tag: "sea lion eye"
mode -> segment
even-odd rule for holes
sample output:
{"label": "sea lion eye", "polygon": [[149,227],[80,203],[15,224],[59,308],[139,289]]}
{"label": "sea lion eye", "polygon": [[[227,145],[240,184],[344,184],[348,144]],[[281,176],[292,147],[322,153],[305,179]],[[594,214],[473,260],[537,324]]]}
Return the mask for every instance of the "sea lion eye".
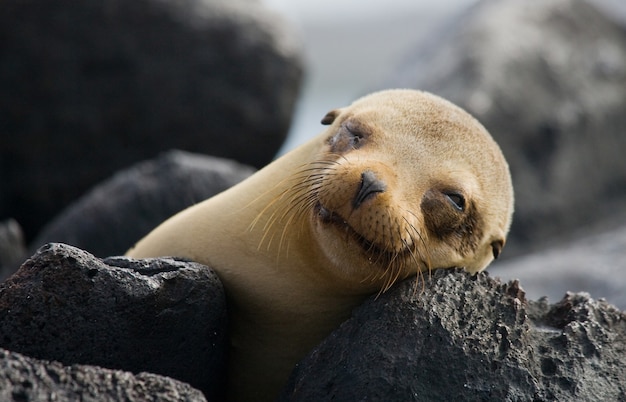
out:
{"label": "sea lion eye", "polygon": [[354,148],[358,148],[359,143],[362,141],[363,137],[363,136],[361,133],[355,132],[350,131],[351,137],[351,141]]}
{"label": "sea lion eye", "polygon": [[465,209],[465,199],[462,194],[454,192],[446,192],[445,195],[450,202],[457,210],[462,211]]}
{"label": "sea lion eye", "polygon": [[340,153],[347,152],[351,150],[359,149],[365,142],[367,134],[363,131],[361,126],[357,124],[349,122],[342,124],[337,133],[336,133],[326,141],[331,147],[331,151],[335,153]]}

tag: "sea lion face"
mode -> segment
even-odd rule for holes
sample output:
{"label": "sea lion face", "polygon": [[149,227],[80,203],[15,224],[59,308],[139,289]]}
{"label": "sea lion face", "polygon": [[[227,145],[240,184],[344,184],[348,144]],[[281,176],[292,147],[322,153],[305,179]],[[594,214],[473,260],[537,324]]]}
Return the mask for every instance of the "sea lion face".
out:
{"label": "sea lion face", "polygon": [[486,130],[466,112],[446,101],[432,95],[415,91],[394,90],[376,93],[360,99],[349,107],[329,112],[321,122],[330,126],[323,134],[325,143],[319,157],[306,171],[311,227],[322,251],[337,271],[352,278],[360,276],[363,283],[375,283],[384,290],[397,280],[427,269],[461,267],[475,273],[483,269],[501,252],[510,225],[513,207],[513,194],[508,167],[498,147]]}

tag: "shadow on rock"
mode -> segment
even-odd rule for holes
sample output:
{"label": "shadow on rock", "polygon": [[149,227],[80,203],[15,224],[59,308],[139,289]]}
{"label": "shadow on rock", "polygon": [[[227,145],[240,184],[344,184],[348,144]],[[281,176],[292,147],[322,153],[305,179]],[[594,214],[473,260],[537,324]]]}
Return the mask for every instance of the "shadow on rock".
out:
{"label": "shadow on rock", "polygon": [[173,259],[133,260],[123,257],[115,257],[101,260],[82,250],[62,244],[50,244],[43,247],[10,278],[0,285],[0,347],[38,359],[54,360],[66,365],[78,364],[91,365],[139,373],[145,371],[168,376],[183,381],[204,392],[209,400],[221,397],[225,359],[226,325],[225,299],[221,284],[212,270],[202,265]]}
{"label": "shadow on rock", "polygon": [[587,294],[569,294],[557,304],[549,305],[545,300],[529,301],[517,282],[503,284],[484,273],[473,276],[461,270],[438,270],[423,285],[409,279],[380,297],[371,299],[355,311],[351,319],[347,321],[298,365],[281,397],[282,401],[336,400],[341,401],[367,400],[372,401],[454,400],[473,401],[565,400],[622,400],[626,395],[626,315],[605,302],[592,300]]}

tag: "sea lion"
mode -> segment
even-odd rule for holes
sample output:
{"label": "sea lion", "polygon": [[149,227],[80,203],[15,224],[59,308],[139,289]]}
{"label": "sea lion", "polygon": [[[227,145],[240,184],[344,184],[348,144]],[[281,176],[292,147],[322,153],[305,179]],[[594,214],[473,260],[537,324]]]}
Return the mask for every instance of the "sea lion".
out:
{"label": "sea lion", "polygon": [[483,269],[501,252],[512,219],[513,193],[508,166],[497,144],[480,124],[462,109],[432,94],[411,90],[388,90],[362,97],[350,106],[329,112],[321,122],[329,127],[312,140],[280,158],[229,190],[187,209],[164,222],[127,253],[134,258],[165,256],[185,257],[213,267],[225,286],[231,321],[231,352],[229,364],[229,397],[234,400],[271,400],[279,393],[295,363],[350,315],[351,310],[370,295],[387,290],[393,283],[428,269],[462,267],[474,273]]}

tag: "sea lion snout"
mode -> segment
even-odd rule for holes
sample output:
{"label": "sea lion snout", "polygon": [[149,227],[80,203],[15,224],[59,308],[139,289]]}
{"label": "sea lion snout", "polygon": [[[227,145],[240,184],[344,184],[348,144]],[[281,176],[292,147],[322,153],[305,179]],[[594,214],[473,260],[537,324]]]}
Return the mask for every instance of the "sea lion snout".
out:
{"label": "sea lion snout", "polygon": [[464,267],[471,272],[481,271],[499,254],[505,242],[513,211],[513,191],[508,166],[500,150],[487,131],[473,117],[447,101],[427,93],[409,90],[388,90],[363,97],[346,107],[330,111],[321,121],[329,127],[301,147],[285,155],[236,186],[175,215],[144,238],[128,254],[136,258],[174,255],[212,266],[222,281],[230,302],[229,319],[231,323],[229,366],[229,400],[275,400],[295,364],[345,319],[368,295],[386,291],[397,281],[430,269]]}
{"label": "sea lion snout", "polygon": [[374,196],[378,193],[381,193],[385,191],[387,187],[386,183],[378,178],[375,173],[370,170],[365,170],[361,175],[361,182],[360,187],[353,201],[353,208],[358,209],[364,201]]}

